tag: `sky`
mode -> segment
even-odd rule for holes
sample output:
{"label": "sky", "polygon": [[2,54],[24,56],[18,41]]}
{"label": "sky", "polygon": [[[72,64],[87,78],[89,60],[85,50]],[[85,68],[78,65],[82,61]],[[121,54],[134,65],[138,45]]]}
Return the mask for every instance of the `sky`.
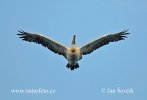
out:
{"label": "sky", "polygon": [[[147,88],[147,57],[146,53],[147,49],[147,32],[146,28],[147,24],[147,0],[0,0],[0,47],[0,80],[1,78],[0,87],[0,99],[3,100],[65,100],[112,100],[146,100],[147,96],[146,94]],[[114,43],[110,43],[110,44],[100,48],[89,55],[83,56],[83,59],[79,61],[80,68],[73,71],[69,70],[66,66],[67,62],[65,58],[54,53],[38,44],[23,41],[16,35],[20,29],[32,33],[41,34],[66,46],[71,46],[72,37],[75,33],[76,37],[77,46],[81,46],[95,39],[107,34],[111,34],[122,31],[125,29],[129,29],[129,34],[127,40]],[[29,90],[39,91],[39,89],[43,91],[44,90],[53,91],[50,93],[28,93]],[[19,92],[21,89],[23,92]]]}

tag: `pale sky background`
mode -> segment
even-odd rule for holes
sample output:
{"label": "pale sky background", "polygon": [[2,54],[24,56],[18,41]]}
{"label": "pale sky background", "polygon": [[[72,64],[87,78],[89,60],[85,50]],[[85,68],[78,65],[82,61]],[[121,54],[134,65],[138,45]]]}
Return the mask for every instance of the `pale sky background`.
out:
{"label": "pale sky background", "polygon": [[[0,0],[0,71],[0,99],[3,100],[146,100],[147,84],[147,35],[147,0]],[[37,44],[25,42],[19,39],[17,35],[19,29],[29,32],[38,33],[48,37],[66,46],[70,46],[73,34],[76,34],[77,45],[81,46],[97,38],[106,34],[113,33],[128,29],[130,33],[125,41],[121,41],[116,43],[112,43],[99,49],[88,55],[83,57],[83,59],[79,62],[80,68],[74,71],[71,71],[65,67],[67,62],[64,57],[60,56]],[[11,89],[40,89],[38,88],[49,89],[56,89],[56,94],[23,94],[11,93]],[[132,88],[135,94],[105,94],[101,93],[101,88],[108,88],[115,89],[119,87],[123,89]]]}

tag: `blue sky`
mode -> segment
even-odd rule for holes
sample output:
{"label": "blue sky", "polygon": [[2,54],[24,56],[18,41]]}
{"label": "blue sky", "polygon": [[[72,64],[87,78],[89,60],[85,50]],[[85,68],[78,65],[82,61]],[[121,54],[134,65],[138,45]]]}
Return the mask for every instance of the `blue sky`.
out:
{"label": "blue sky", "polygon": [[[144,76],[147,76],[147,58],[146,54],[147,48],[147,32],[146,28],[147,24],[147,0],[74,0],[0,0],[0,25],[1,29],[0,32],[1,36],[0,43],[0,76],[1,80],[0,85],[0,98],[4,100],[43,100],[76,100],[91,100],[89,99],[96,100],[137,100],[139,99],[144,100],[147,98],[146,94],[147,88],[147,78]],[[77,45],[81,46],[97,38],[106,34],[113,33],[128,29],[130,33],[125,41],[121,41],[116,43],[112,43],[99,49],[88,55],[83,57],[83,59],[79,62],[80,68],[74,71],[71,71],[65,67],[68,62],[61,56],[59,56],[51,52],[47,49],[37,44],[21,41],[16,34],[19,29],[29,32],[38,33],[48,37],[64,45],[69,46],[71,45],[71,41],[73,34],[76,34]],[[56,94],[23,94],[11,93],[11,89],[39,89],[37,88],[50,89],[56,89]],[[117,93],[112,94],[106,93],[102,93],[100,89],[105,88],[115,89],[118,87],[125,89],[132,88],[134,92],[133,94],[121,93],[123,94]]]}

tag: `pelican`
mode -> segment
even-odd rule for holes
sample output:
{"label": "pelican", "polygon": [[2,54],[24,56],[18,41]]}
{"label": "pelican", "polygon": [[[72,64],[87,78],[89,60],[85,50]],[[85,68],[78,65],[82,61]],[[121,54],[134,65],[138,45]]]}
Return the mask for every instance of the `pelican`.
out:
{"label": "pelican", "polygon": [[45,47],[46,47],[53,52],[63,56],[67,59],[68,63],[66,66],[68,68],[72,70],[79,68],[79,66],[78,62],[81,58],[82,60],[82,56],[85,55],[89,54],[95,50],[101,47],[110,43],[111,42],[116,42],[122,40],[123,40],[128,37],[126,35],[130,33],[126,32],[129,30],[125,30],[114,34],[109,34],[96,39],[96,40],[93,41],[85,45],[80,47],[76,46],[76,40],[75,42],[76,35],[74,35],[72,40],[71,47],[64,46],[42,35],[36,34],[35,34],[23,31],[24,30],[18,30],[19,34],[16,34],[20,36],[19,38],[23,38],[21,39],[29,42],[34,42],[38,44],[40,44]]}

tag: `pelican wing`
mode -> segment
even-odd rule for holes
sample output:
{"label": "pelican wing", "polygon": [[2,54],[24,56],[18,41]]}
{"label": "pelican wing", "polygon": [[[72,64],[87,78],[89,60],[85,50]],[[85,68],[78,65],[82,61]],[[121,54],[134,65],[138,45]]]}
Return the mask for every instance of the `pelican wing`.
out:
{"label": "pelican wing", "polygon": [[110,43],[111,42],[116,42],[121,40],[125,40],[123,39],[128,37],[125,35],[130,34],[126,32],[129,30],[124,30],[124,31],[113,34],[106,35],[93,41],[94,42],[91,42],[81,47],[80,50],[81,54],[84,55],[88,54],[101,47]]}
{"label": "pelican wing", "polygon": [[26,32],[25,32],[21,30],[21,31],[18,32],[21,34],[16,34],[22,36],[19,38],[23,38],[21,39],[29,42],[34,42],[38,44],[40,44],[45,47],[47,47],[47,48],[55,53],[59,53],[57,54],[62,55],[66,58],[66,47],[63,46],[54,41],[43,36],[38,34],[34,34]]}

